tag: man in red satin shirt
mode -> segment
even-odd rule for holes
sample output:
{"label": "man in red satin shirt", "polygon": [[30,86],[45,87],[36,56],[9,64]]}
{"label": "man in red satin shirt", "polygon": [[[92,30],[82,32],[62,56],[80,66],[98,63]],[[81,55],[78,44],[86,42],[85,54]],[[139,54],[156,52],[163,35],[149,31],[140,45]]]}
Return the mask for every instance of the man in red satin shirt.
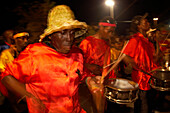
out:
{"label": "man in red satin shirt", "polygon": [[[79,31],[86,31],[87,26],[86,23],[76,20],[73,13],[68,6],[64,5],[59,5],[50,10],[48,17],[48,23],[47,28],[44,32],[40,37],[41,43],[37,43],[28,45],[26,49],[20,53],[17,59],[16,59],[11,63],[6,66],[6,70],[1,74],[2,82],[6,87],[6,88],[14,93],[22,99],[26,97],[27,101],[28,109],[30,113],[86,113],[80,106],[78,99],[78,86],[81,81],[85,76],[83,76],[83,57],[82,53],[80,49],[72,46],[75,37],[77,37],[81,35]],[[23,86],[24,83],[26,86],[26,90]],[[45,41],[43,40],[48,39]]]}
{"label": "man in red satin shirt", "polygon": [[[109,64],[110,64],[111,55],[110,50],[109,39],[114,36],[115,31],[116,23],[114,19],[110,17],[104,17],[99,23],[99,29],[96,34],[92,35],[94,36],[89,36],[87,37],[81,42],[79,47],[82,49],[84,56],[85,66],[86,72],[88,72],[92,74],[93,75],[97,75],[101,76],[102,75],[104,64],[105,66]],[[109,73],[110,77],[115,78],[115,76],[113,72]],[[109,65],[107,68],[109,69]],[[106,55],[106,59],[105,57]]]}
{"label": "man in red satin shirt", "polygon": [[126,55],[123,60],[128,64],[130,63],[133,67],[132,76],[132,80],[139,84],[139,97],[137,101],[135,103],[135,113],[151,113],[152,111],[151,107],[152,103],[152,101],[150,101],[152,93],[151,93],[150,89],[149,80],[151,76],[144,73],[144,72],[148,72],[152,70],[157,67],[153,60],[154,50],[155,52],[153,44],[151,43],[147,37],[146,32],[150,29],[150,25],[145,16],[136,16],[132,19],[131,28],[131,29],[134,33],[130,38],[129,42],[123,52]]}

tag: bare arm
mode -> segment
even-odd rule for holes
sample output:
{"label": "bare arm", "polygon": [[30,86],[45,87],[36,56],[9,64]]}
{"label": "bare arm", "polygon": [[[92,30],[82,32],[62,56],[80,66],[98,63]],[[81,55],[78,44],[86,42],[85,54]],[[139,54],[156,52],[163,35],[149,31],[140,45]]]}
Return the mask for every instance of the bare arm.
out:
{"label": "bare arm", "polygon": [[32,94],[26,91],[25,84],[22,83],[17,80],[13,77],[9,75],[7,76],[6,76],[1,80],[4,86],[10,91],[16,95],[20,97],[25,97],[23,96],[32,97]]}
{"label": "bare arm", "polygon": [[101,69],[103,68],[96,64],[91,64],[85,63],[85,67],[89,70],[94,74],[97,75],[101,75],[101,73],[100,69]]}
{"label": "bare arm", "polygon": [[139,68],[136,64],[134,60],[129,56],[126,55],[123,59],[123,62],[124,60],[125,64],[130,65],[134,68],[133,69],[139,70]]}

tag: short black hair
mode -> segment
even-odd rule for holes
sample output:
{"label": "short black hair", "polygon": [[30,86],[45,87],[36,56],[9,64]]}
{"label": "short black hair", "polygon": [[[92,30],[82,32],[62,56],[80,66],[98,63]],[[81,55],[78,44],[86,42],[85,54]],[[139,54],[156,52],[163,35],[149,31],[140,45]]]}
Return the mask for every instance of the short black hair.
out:
{"label": "short black hair", "polygon": [[116,24],[116,22],[112,17],[108,16],[105,17],[99,21],[102,22],[113,24]]}
{"label": "short black hair", "polygon": [[29,33],[28,30],[27,30],[23,27],[16,27],[14,30],[14,35],[20,33],[25,32]]}
{"label": "short black hair", "polygon": [[139,32],[138,31],[138,25],[140,25],[140,23],[143,18],[143,16],[138,15],[136,16],[132,19],[131,26],[131,28],[130,28],[133,33]]}
{"label": "short black hair", "polygon": [[133,18],[131,24],[131,28],[130,28],[133,33],[139,32],[138,31],[138,27],[136,26],[140,25],[141,20],[146,18],[148,15],[148,13],[145,13],[143,16],[139,15],[138,15],[134,17]]}

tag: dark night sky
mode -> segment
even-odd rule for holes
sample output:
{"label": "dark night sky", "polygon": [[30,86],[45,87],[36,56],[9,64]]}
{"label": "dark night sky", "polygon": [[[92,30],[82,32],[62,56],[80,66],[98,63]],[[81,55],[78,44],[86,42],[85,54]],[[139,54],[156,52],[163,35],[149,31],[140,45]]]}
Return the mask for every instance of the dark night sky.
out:
{"label": "dark night sky", "polygon": [[[162,22],[168,19],[170,19],[170,11],[169,0],[115,0],[115,8],[114,6],[115,16],[117,21],[124,21],[131,20],[133,16],[138,15],[142,15],[147,12],[150,15],[148,16],[151,20],[154,17],[159,17],[159,21],[157,22]],[[91,24],[95,23],[105,16],[107,16],[110,14],[109,11],[109,7],[108,7],[104,4],[105,0],[52,0],[56,2],[56,4],[64,4],[69,5],[74,12],[76,17],[78,20],[87,22],[87,24]],[[0,27],[0,32],[1,32],[6,29],[10,28],[16,25],[17,23],[18,17],[15,15],[17,14],[12,13],[12,9],[16,7],[19,3],[27,1],[27,2],[31,2],[36,0],[3,0],[3,3],[1,0],[0,9],[1,16]],[[118,25],[122,26],[127,27],[126,23],[121,23]],[[40,0],[42,1],[44,0]]]}

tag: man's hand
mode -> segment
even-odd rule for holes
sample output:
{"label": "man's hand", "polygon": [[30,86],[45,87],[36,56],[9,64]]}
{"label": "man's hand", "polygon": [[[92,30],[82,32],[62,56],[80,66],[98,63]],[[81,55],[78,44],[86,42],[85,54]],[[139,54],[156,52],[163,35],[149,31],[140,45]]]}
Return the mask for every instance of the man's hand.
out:
{"label": "man's hand", "polygon": [[97,91],[102,91],[103,89],[103,84],[101,82],[101,76],[96,76],[92,77],[87,77],[86,82],[86,83],[88,87],[91,92],[91,93],[95,93]]}
{"label": "man's hand", "polygon": [[88,77],[86,80],[86,82],[91,93],[93,98],[93,101],[96,107],[97,111],[97,113],[104,113],[105,99],[104,94],[103,96],[104,89],[103,84],[101,82],[101,76],[97,76],[93,77]]}
{"label": "man's hand", "polygon": [[97,75],[101,75],[102,74],[100,70],[103,68],[96,64],[87,64],[86,62],[85,67],[89,70],[94,74]]}

